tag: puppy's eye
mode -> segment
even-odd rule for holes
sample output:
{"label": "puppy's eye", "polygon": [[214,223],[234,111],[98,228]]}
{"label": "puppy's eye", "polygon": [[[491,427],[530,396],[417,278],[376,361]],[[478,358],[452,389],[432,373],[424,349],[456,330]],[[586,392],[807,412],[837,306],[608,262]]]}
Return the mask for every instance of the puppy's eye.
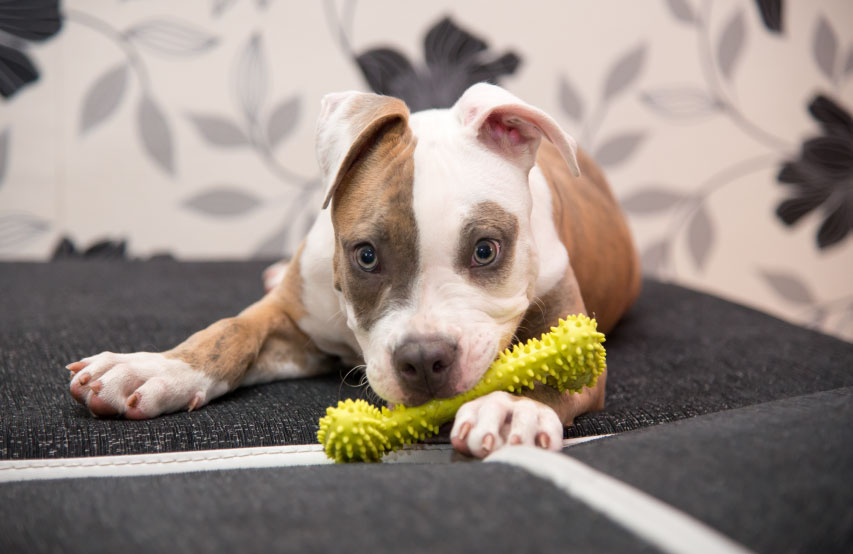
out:
{"label": "puppy's eye", "polygon": [[496,258],[500,250],[500,243],[491,239],[482,239],[475,244],[471,262],[472,267],[483,266],[491,264]]}
{"label": "puppy's eye", "polygon": [[355,258],[357,263],[361,269],[368,272],[372,272],[376,270],[379,262],[377,253],[372,245],[368,244],[363,244],[356,247],[355,252]]}

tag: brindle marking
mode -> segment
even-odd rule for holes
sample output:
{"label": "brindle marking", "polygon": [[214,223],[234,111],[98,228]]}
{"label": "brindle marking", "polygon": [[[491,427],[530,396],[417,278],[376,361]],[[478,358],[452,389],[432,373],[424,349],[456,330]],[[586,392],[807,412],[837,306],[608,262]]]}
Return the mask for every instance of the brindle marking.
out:
{"label": "brindle marking", "polygon": [[311,360],[319,360],[323,355],[310,339],[295,323],[307,313],[301,301],[302,285],[300,271],[300,260],[302,252],[301,246],[288,266],[287,271],[281,283],[264,297],[244,310],[237,316],[221,320],[192,335],[182,343],[163,355],[169,358],[179,359],[216,380],[228,382],[229,391],[238,385],[250,367],[257,365],[260,372],[275,372],[275,365],[289,362],[311,371]]}
{"label": "brindle marking", "polygon": [[303,335],[289,315],[285,306],[279,303],[279,299],[271,292],[261,300],[250,306],[237,316],[220,320],[191,336],[178,346],[163,354],[168,358],[179,359],[216,380],[228,382],[229,389],[236,387],[249,367],[257,358],[267,338],[273,334],[282,335],[295,339]]}
{"label": "brindle marking", "polygon": [[[574,177],[556,148],[544,140],[540,147],[537,161],[552,191],[553,215],[559,237],[566,247],[587,311],[595,315],[600,331],[608,332],[636,299],[640,289],[641,275],[639,263],[628,226],[604,176],[583,150],[577,151],[581,177]],[[567,286],[564,281],[557,286]]]}
{"label": "brindle marking", "polygon": [[[581,177],[573,176],[556,148],[543,140],[536,158],[552,192],[553,215],[558,234],[569,254],[571,266],[562,280],[551,290],[533,302],[527,311],[517,333],[519,340],[536,337],[550,329],[560,317],[575,313],[587,313],[597,317],[599,331],[608,332],[634,301],[639,292],[641,279],[639,263],[627,224],[604,176],[587,155],[579,149],[578,154]],[[578,414],[603,409],[604,405],[607,373],[603,373],[594,388],[585,388],[578,394],[561,394],[549,387],[538,386],[524,395],[551,406],[557,413],[564,425],[571,425]]]}
{"label": "brindle marking", "polygon": [[[471,281],[485,288],[495,288],[505,284],[512,272],[516,244],[519,231],[518,219],[493,201],[487,201],[474,206],[468,215],[462,229],[455,259],[456,272],[468,277]],[[478,241],[483,239],[493,239],[500,243],[500,251],[498,257],[489,265],[472,267],[471,263],[473,251]]]}
{"label": "brindle marking", "polygon": [[[374,129],[373,135],[362,133],[353,148],[358,155],[347,154],[348,164],[332,200],[332,219],[336,234],[334,265],[335,288],[342,291],[352,306],[358,323],[366,331],[387,311],[410,297],[413,283],[419,267],[418,234],[413,205],[414,159],[415,139],[408,125],[408,110],[403,102],[384,97],[367,116],[384,122]],[[357,263],[354,254],[357,247],[366,243],[372,245],[377,253],[379,267],[371,272],[364,271]]]}

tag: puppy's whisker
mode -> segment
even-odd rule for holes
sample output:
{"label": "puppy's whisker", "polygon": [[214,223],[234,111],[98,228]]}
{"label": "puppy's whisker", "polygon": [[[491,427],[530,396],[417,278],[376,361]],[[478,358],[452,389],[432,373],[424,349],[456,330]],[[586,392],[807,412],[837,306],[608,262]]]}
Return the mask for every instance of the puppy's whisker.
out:
{"label": "puppy's whisker", "polygon": [[344,382],[350,375],[356,371],[360,370],[364,370],[366,369],[366,365],[362,364],[354,366],[353,367],[349,369],[343,377]]}
{"label": "puppy's whisker", "polygon": [[379,397],[375,392],[369,385],[370,384],[365,384],[361,391],[360,397],[371,404],[375,404],[384,405],[384,400]]}
{"label": "puppy's whisker", "polygon": [[336,321],[337,320],[344,320],[345,318],[345,314],[341,311],[337,311],[327,318],[326,323],[326,324],[330,324]]}
{"label": "puppy's whisker", "polygon": [[355,372],[361,370],[365,370],[367,365],[357,365],[351,368],[342,376],[341,381],[338,392],[338,398],[340,399],[342,395],[343,386],[346,385],[351,388],[356,389],[363,387],[366,381],[366,374],[362,376],[358,384],[351,384],[347,382],[348,378]]}
{"label": "puppy's whisker", "polygon": [[544,302],[540,299],[538,298],[534,298],[534,302],[536,306],[540,311],[541,314],[544,318],[545,314],[545,306]]}

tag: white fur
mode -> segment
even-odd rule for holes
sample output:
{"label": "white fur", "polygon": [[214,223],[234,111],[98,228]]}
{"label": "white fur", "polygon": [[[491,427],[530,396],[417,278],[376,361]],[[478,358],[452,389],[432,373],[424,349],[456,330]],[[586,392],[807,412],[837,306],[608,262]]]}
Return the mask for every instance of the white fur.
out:
{"label": "white fur", "polygon": [[[537,434],[544,433],[548,438],[548,450],[559,450],[562,446],[563,426],[554,410],[534,400],[499,391],[474,400],[465,404],[458,410],[450,436],[454,442],[461,442],[469,454],[481,458],[500,448],[514,439],[518,444],[530,446],[536,445]],[[490,450],[484,449],[484,438],[490,434],[494,442]],[[459,436],[465,423],[469,426],[469,432],[464,439]]]}
{"label": "white fur", "polygon": [[[188,408],[195,399],[195,409],[228,391],[227,382],[215,380],[180,360],[167,358],[161,353],[140,352],[128,354],[116,354],[109,351],[81,360],[88,365],[75,375],[70,385],[74,387],[84,375],[90,376],[90,383],[97,380],[103,384],[97,396],[122,415],[127,411],[126,401],[134,393],[138,393],[139,401],[136,407],[148,417]],[[93,393],[89,389],[86,400],[87,406]]]}
{"label": "white fur", "polygon": [[[241,383],[241,386],[247,386],[272,382],[277,380],[307,377],[306,367],[289,361],[274,360],[270,360],[253,364],[247,372]],[[315,364],[306,364],[311,368]]]}
{"label": "white fur", "polygon": [[535,290],[535,296],[539,297],[551,290],[564,278],[570,262],[566,247],[560,239],[553,217],[553,201],[550,189],[540,168],[536,165],[531,171],[529,177],[530,188],[533,201],[531,220],[532,235],[539,262],[539,270]]}
{"label": "white fur", "polygon": [[269,292],[277,286],[283,279],[289,264],[285,261],[280,261],[271,265],[265,269],[262,275],[262,280],[264,285],[265,291]]}
{"label": "white fur", "polygon": [[322,210],[306,238],[300,262],[300,275],[302,283],[302,303],[307,312],[306,316],[299,319],[297,323],[301,330],[311,337],[318,348],[323,351],[357,363],[361,353],[359,345],[347,324],[345,304],[334,287],[333,260],[335,241],[334,231],[329,210]]}

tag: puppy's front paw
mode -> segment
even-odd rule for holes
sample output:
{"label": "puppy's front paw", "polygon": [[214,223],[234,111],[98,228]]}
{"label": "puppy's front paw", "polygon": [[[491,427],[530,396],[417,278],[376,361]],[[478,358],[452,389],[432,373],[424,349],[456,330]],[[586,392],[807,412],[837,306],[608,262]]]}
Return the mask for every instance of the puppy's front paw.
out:
{"label": "puppy's front paw", "polygon": [[265,291],[268,292],[276,288],[283,279],[289,264],[285,261],[279,261],[269,266],[263,271],[262,278],[264,285]]}
{"label": "puppy's front paw", "polygon": [[72,373],[70,391],[75,400],[88,407],[92,414],[98,416],[123,416],[129,419],[144,419],[184,409],[196,409],[227,390],[227,385],[223,382],[214,380],[180,360],[168,358],[162,354],[144,352],[125,354],[105,352],[67,365]]}
{"label": "puppy's front paw", "polygon": [[506,444],[534,445],[551,450],[558,450],[562,447],[563,427],[557,414],[552,408],[529,398],[517,396],[504,392],[495,392],[467,403],[461,407],[457,413],[451,435],[451,442],[457,450],[465,454],[482,458]]}

